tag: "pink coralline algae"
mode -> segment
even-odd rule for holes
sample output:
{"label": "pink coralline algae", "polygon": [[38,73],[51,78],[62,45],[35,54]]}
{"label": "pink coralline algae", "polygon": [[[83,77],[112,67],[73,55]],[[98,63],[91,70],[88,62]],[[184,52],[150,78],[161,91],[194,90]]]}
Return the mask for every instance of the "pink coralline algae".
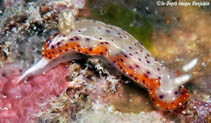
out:
{"label": "pink coralline algae", "polygon": [[17,65],[13,64],[7,64],[1,68],[0,71],[0,121],[1,123],[10,122],[14,122],[18,123],[19,122],[21,123],[29,121],[35,121],[37,120],[33,115],[39,112],[39,107],[40,105],[53,97],[57,96],[62,92],[68,87],[68,84],[65,78],[68,72],[68,71],[65,65],[63,64],[58,65],[54,68],[45,73],[45,75],[40,74],[30,78],[27,81],[27,83],[24,83],[18,84],[16,80],[20,74],[20,70],[19,70]]}
{"label": "pink coralline algae", "polygon": [[211,113],[211,103],[210,101],[206,102],[203,102],[197,99],[193,100],[193,101],[191,105],[195,111],[197,115],[195,118],[194,122],[198,122],[196,121],[201,122],[206,122],[205,120]]}

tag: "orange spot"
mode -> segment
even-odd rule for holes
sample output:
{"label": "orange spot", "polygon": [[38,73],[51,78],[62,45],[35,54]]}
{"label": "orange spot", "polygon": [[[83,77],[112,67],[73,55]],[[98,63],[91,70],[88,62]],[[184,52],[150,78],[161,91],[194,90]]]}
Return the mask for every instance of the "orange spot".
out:
{"label": "orange spot", "polygon": [[103,45],[97,45],[97,46],[93,48],[91,53],[89,54],[94,55],[105,55],[107,52],[107,47],[106,47]]}
{"label": "orange spot", "polygon": [[175,72],[176,76],[181,76],[182,74],[182,72],[178,71]]}

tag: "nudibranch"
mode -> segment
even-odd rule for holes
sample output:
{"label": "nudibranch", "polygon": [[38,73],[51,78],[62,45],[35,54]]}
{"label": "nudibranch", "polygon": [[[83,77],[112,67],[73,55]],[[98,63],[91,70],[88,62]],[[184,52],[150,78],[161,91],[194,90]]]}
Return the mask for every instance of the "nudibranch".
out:
{"label": "nudibranch", "polygon": [[57,33],[53,35],[44,43],[43,50],[43,56],[41,60],[36,64],[23,73],[19,78],[19,82],[34,74],[39,72],[43,72],[49,69],[62,62],[68,61],[73,59],[77,59],[83,57],[84,55],[101,57],[105,59],[111,63],[115,68],[138,84],[146,88],[148,91],[152,101],[157,107],[163,110],[171,111],[180,106],[188,99],[189,95],[187,91],[183,86],[190,78],[189,74],[178,76],[156,60],[151,54],[151,53],[144,48],[135,38],[125,31],[118,27],[94,20],[86,20],[88,19],[79,20],[71,19],[70,22],[69,27],[63,24],[64,28],[70,28],[64,33]]}

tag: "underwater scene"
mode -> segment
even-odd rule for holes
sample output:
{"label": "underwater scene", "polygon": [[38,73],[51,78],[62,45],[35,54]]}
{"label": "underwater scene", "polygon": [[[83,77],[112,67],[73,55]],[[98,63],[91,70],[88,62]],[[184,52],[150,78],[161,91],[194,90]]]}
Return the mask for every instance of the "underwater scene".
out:
{"label": "underwater scene", "polygon": [[211,123],[211,0],[0,0],[0,123]]}

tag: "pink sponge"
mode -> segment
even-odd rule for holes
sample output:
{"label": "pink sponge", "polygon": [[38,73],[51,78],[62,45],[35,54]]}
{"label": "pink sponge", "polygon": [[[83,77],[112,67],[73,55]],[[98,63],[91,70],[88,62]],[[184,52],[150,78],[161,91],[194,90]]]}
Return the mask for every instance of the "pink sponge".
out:
{"label": "pink sponge", "polygon": [[45,75],[36,75],[32,77],[28,78],[27,83],[23,83],[19,84],[18,85],[17,80],[21,73],[20,72],[16,64],[5,64],[4,67],[0,69],[0,121],[1,123],[8,122],[14,122],[18,123],[19,122],[21,123],[26,122],[33,119],[34,121],[33,114],[34,114],[38,113],[39,109],[39,105],[47,101],[51,98],[56,96],[60,94],[68,87],[68,84],[65,78],[69,72],[65,65],[63,64],[58,65],[52,69],[48,71],[47,71]]}

